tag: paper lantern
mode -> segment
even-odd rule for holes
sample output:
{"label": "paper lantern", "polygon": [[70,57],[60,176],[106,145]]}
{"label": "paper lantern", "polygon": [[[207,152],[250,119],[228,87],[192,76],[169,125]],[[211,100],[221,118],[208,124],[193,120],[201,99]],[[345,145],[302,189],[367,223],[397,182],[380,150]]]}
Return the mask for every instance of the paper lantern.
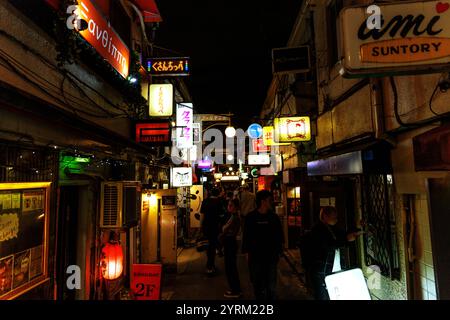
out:
{"label": "paper lantern", "polygon": [[117,242],[118,243],[114,243],[108,242],[102,249],[102,262],[101,262],[103,278],[110,280],[114,280],[120,277],[122,273],[123,269],[123,253],[121,245]]}

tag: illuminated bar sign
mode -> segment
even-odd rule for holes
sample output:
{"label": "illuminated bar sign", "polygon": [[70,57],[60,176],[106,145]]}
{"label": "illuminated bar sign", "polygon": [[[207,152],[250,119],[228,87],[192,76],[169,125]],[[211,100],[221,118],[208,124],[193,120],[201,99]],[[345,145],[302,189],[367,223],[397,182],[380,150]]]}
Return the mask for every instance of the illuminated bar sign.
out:
{"label": "illuminated bar sign", "polygon": [[87,21],[88,28],[79,32],[85,40],[91,44],[103,58],[107,60],[124,78],[127,78],[129,73],[130,53],[128,48],[108,22],[92,3],[90,0],[78,1],[78,12],[75,12],[81,19]]}
{"label": "illuminated bar sign", "polygon": [[193,183],[192,176],[192,168],[190,167],[173,167],[171,171],[172,171],[171,180],[172,178],[172,187],[185,187],[192,186],[192,181]]}
{"label": "illuminated bar sign", "polygon": [[344,72],[347,77],[358,77],[379,74],[416,74],[422,72],[439,72],[450,63],[450,3],[446,1],[403,2],[398,1],[386,4],[378,3],[382,17],[382,22],[379,28],[371,30],[367,28],[367,20],[369,16],[366,12],[367,6],[344,8],[341,13],[342,38],[344,54]]}
{"label": "illuminated bar sign", "polygon": [[177,148],[191,148],[193,145],[193,107],[192,103],[183,103],[181,104],[177,104],[176,140],[176,144]]}
{"label": "illuminated bar sign", "polygon": [[284,117],[282,118],[275,118],[274,122],[275,126],[275,140],[281,142],[288,142],[311,141],[310,117]]}
{"label": "illuminated bar sign", "polygon": [[274,141],[274,131],[275,131],[273,126],[267,126],[263,127],[263,144],[266,146],[275,146],[288,145],[291,143],[278,143]]}
{"label": "illuminated bar sign", "polygon": [[140,123],[136,123],[135,127],[136,137],[136,142],[140,143],[156,145],[170,145],[171,139],[170,134],[171,130],[170,127],[169,122],[142,122]]}
{"label": "illuminated bar sign", "polygon": [[270,163],[270,155],[268,154],[261,154],[259,155],[249,155],[248,158],[248,164],[251,165],[269,165]]}
{"label": "illuminated bar sign", "polygon": [[187,57],[180,58],[151,58],[147,60],[147,70],[151,76],[185,76],[189,75],[190,71],[190,65],[189,67],[190,59]]}
{"label": "illuminated bar sign", "polygon": [[269,152],[270,150],[270,146],[268,146],[264,145],[264,143],[263,139],[252,139],[252,144],[253,152],[257,153],[260,152]]}
{"label": "illuminated bar sign", "polygon": [[173,84],[151,84],[150,87],[149,110],[149,115],[153,117],[168,117],[172,116],[173,112]]}

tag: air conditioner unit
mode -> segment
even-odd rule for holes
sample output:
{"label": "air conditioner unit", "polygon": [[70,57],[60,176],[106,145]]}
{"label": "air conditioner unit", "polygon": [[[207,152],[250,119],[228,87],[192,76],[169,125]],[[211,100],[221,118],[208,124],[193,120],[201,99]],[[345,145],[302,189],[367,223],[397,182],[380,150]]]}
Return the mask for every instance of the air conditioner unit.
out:
{"label": "air conditioner unit", "polygon": [[122,181],[118,182],[102,182],[101,187],[100,228],[113,228],[132,227],[136,225],[139,221],[140,214],[141,190],[140,182],[130,181]]}

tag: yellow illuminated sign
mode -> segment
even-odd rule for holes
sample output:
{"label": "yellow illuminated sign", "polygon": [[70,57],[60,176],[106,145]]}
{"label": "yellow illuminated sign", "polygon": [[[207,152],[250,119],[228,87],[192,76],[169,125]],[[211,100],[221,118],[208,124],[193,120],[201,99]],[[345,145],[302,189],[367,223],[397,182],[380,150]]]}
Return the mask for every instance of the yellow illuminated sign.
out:
{"label": "yellow illuminated sign", "polygon": [[273,146],[288,145],[291,143],[276,143],[274,140],[274,127],[272,126],[266,126],[264,127],[263,128],[263,144],[266,146]]}
{"label": "yellow illuminated sign", "polygon": [[172,84],[151,84],[150,87],[149,112],[149,115],[153,117],[168,117],[172,116],[173,112],[173,88]]}
{"label": "yellow illuminated sign", "polygon": [[275,134],[275,141],[282,142],[290,142],[311,141],[310,117],[285,117],[283,118],[277,118],[274,120]]}

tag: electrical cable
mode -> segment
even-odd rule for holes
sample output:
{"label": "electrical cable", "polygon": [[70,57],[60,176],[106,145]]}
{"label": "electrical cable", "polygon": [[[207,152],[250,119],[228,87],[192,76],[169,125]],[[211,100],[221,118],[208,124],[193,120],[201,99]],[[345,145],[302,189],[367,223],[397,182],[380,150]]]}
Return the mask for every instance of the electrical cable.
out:
{"label": "electrical cable", "polygon": [[432,101],[436,93],[438,88],[439,88],[439,81],[435,88],[429,100],[429,108],[432,113],[437,116],[440,116],[440,114],[439,114],[433,110],[432,103]]}
{"label": "electrical cable", "polygon": [[420,126],[426,125],[440,120],[444,118],[448,118],[450,116],[450,112],[448,112],[434,116],[434,117],[414,122],[415,123],[406,123],[402,121],[401,116],[398,111],[398,94],[396,84],[394,79],[391,75],[389,78],[391,86],[393,91],[394,99],[394,105],[393,107],[394,111],[394,115],[397,121],[401,127],[410,128],[416,128]]}
{"label": "electrical cable", "polygon": [[[36,56],[47,65],[59,72],[62,70],[59,68],[49,60],[41,54],[18,39],[4,30],[0,28],[0,34],[4,36],[10,40],[15,42],[19,44],[24,50],[30,52]],[[65,70],[68,74],[74,78],[79,82],[100,96],[103,100],[109,104],[114,108],[126,113],[124,110],[111,101],[104,95],[97,90],[80,79],[74,74],[68,70]],[[34,71],[28,70],[32,73]],[[48,82],[52,85],[54,84]],[[74,98],[78,99],[77,97]]]}

